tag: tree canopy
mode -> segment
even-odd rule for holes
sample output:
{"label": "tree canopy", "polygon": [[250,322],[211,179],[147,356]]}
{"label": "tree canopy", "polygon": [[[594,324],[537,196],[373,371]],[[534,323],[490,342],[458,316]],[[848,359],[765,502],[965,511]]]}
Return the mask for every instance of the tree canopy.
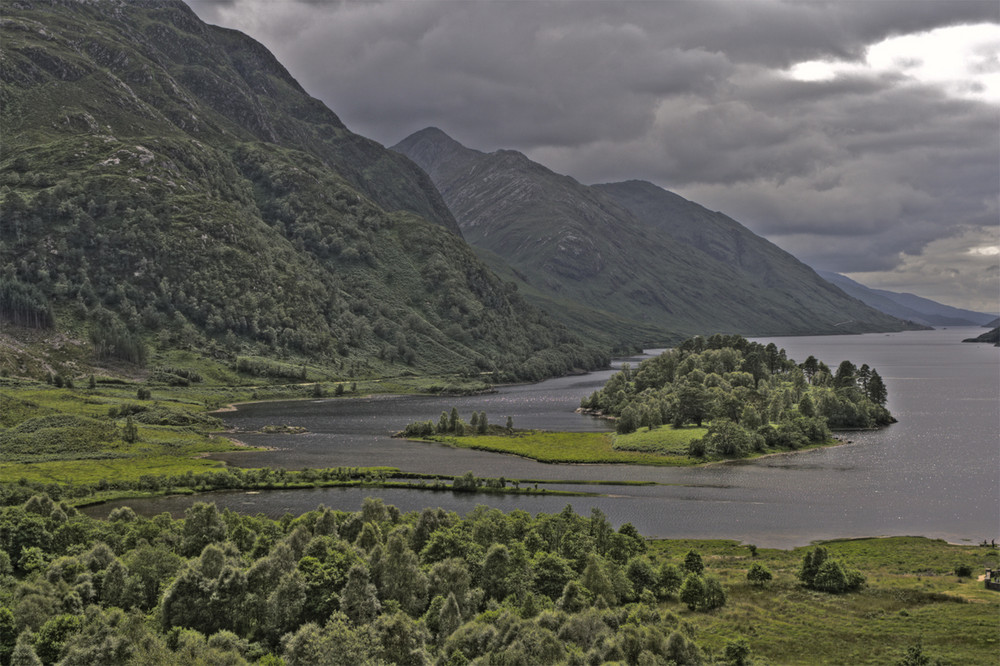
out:
{"label": "tree canopy", "polygon": [[844,360],[833,374],[824,363],[811,356],[799,365],[772,343],[765,345],[737,336],[715,335],[708,338],[694,337],[652,359],[643,360],[636,369],[627,365],[580,404],[584,409],[615,418],[618,434],[626,434],[641,428],[654,430],[668,423],[675,428],[708,425],[707,435],[690,443],[689,454],[696,456],[739,457],[768,448],[794,449],[830,439],[830,429],[872,428],[889,424],[893,420],[885,406],[888,391],[876,370]]}

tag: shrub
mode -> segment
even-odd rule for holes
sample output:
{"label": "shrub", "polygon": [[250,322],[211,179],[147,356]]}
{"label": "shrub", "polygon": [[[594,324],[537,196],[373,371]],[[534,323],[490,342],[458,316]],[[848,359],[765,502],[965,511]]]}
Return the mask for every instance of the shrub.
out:
{"label": "shrub", "polygon": [[432,436],[436,432],[434,421],[419,421],[408,424],[405,428],[402,433],[404,437],[417,437],[419,438]]}
{"label": "shrub", "polygon": [[754,563],[747,572],[747,581],[754,586],[761,587],[765,585],[772,580],[773,575],[769,570],[758,563]]}
{"label": "shrub", "polygon": [[683,569],[688,572],[700,575],[704,570],[704,564],[700,554],[692,550],[687,553],[683,565]]}
{"label": "shrub", "polygon": [[705,592],[704,580],[698,574],[690,574],[685,579],[682,585],[678,596],[679,600],[687,605],[690,610],[696,610]]}
{"label": "shrub", "polygon": [[804,556],[802,568],[799,573],[800,580],[809,588],[830,593],[843,593],[857,590],[864,586],[866,582],[865,577],[859,571],[846,567],[840,561],[829,559],[825,548],[818,547]]}
{"label": "shrub", "polygon": [[703,439],[699,438],[700,439],[695,439],[689,442],[688,447],[688,452],[689,456],[694,457],[701,458],[705,457],[707,451],[707,447]]}

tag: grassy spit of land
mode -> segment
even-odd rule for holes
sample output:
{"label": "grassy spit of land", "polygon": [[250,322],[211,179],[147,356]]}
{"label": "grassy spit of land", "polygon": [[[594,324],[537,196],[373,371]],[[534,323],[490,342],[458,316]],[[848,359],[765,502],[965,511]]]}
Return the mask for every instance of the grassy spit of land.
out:
{"label": "grassy spit of land", "polygon": [[[546,463],[595,464],[620,464],[662,466],[697,466],[734,460],[752,459],[790,451],[779,449],[768,449],[750,452],[743,456],[728,457],[710,454],[702,457],[691,457],[688,448],[690,442],[705,436],[708,427],[687,426],[680,428],[664,426],[651,429],[646,426],[628,434],[581,432],[559,432],[539,430],[508,430],[491,426],[489,434],[470,434],[466,435],[440,434],[408,438],[414,441],[443,443],[449,446],[515,455]],[[821,443],[812,443],[795,450],[799,451],[843,444],[841,440],[830,438]]]}

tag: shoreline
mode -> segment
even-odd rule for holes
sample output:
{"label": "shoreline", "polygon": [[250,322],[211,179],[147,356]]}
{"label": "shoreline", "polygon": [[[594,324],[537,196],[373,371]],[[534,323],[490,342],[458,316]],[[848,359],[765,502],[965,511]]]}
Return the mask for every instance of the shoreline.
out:
{"label": "shoreline", "polygon": [[[508,495],[526,497],[565,497],[572,505],[574,496],[582,499],[604,495],[599,493],[580,493],[526,489],[505,491],[500,490],[454,491],[449,487],[437,488],[403,484],[369,484],[357,482],[337,485],[291,485],[287,487],[225,488],[201,490],[187,489],[147,492],[137,491],[129,495],[94,498],[72,505],[79,510],[115,503],[127,507],[130,500],[189,499],[191,503],[201,501],[212,502],[212,495],[219,494],[265,496],[274,491],[316,491],[326,489],[347,489],[366,488],[376,491],[381,489],[412,490],[434,493],[448,493],[473,497],[487,495]],[[972,549],[984,548],[981,537],[959,537],[948,535],[897,533],[864,534],[855,533],[842,535],[822,535],[797,539],[767,538],[748,536],[727,536],[690,534],[674,535],[645,535],[646,543],[699,542],[732,543],[742,548],[752,544],[761,548],[788,552],[823,545],[898,539],[917,539],[941,542],[950,546]],[[252,508],[231,510],[252,515],[259,513]],[[354,512],[359,509],[331,508],[338,511]],[[84,514],[96,519],[105,521],[107,517],[99,517]],[[533,516],[545,511],[528,511]],[[993,549],[994,553],[1000,554],[1000,550]],[[511,510],[500,509],[506,514]],[[402,510],[407,513],[413,510]]]}

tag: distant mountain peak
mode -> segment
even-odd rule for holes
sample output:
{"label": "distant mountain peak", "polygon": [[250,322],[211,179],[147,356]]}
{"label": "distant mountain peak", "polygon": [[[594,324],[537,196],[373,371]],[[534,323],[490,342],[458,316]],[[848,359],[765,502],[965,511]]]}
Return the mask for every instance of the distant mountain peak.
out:
{"label": "distant mountain peak", "polygon": [[987,326],[996,318],[996,313],[982,313],[950,306],[906,292],[897,292],[869,287],[838,273],[827,271],[817,271],[819,275],[854,297],[883,312],[899,318],[931,326]]}
{"label": "distant mountain peak", "polygon": [[457,144],[459,143],[438,127],[433,126],[429,126],[425,128],[417,131],[408,136],[406,140],[422,140],[449,141]]}

